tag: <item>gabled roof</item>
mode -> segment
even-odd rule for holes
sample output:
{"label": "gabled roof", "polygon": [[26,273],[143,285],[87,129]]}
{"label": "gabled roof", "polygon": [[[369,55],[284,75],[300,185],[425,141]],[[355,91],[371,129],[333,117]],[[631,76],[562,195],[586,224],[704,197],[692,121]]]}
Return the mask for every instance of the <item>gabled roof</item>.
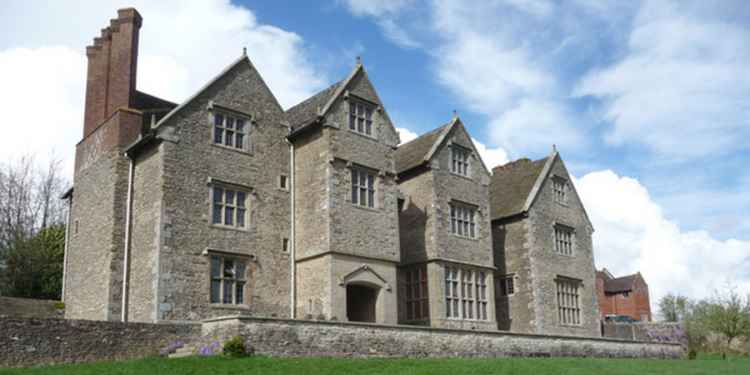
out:
{"label": "gabled roof", "polygon": [[627,292],[633,290],[635,282],[639,275],[638,273],[634,274],[616,278],[604,278],[604,291],[607,293],[616,293]]}
{"label": "gabled roof", "polygon": [[[456,114],[448,123],[443,125],[438,128],[426,133],[411,141],[401,145],[397,149],[395,155],[396,172],[400,174],[430,161],[435,154],[445,142],[449,135],[455,128],[464,126],[459,118]],[[488,172],[485,164],[469,136],[472,149],[474,153],[484,169]]]}
{"label": "gabled roof", "polygon": [[[228,66],[201,88],[193,95],[173,109],[158,121],[153,127],[153,129],[157,129],[164,123],[170,119],[174,114],[179,112],[226,75],[242,63],[246,63],[250,65],[252,69],[257,71],[248,57],[243,53],[243,55]],[[268,89],[276,105],[282,112],[282,108],[275,97],[272,92]],[[267,88],[268,88],[260,75],[258,74],[259,78]]]}
{"label": "gabled roof", "polygon": [[317,119],[326,115],[331,108],[336,99],[341,96],[349,84],[364,68],[362,64],[358,62],[355,67],[346,79],[339,81],[302,102],[292,107],[285,112],[286,119],[289,123],[293,134],[311,125],[317,123]]}
{"label": "gabled roof", "polygon": [[397,148],[394,156],[397,173],[401,173],[421,165],[429,161],[431,152],[435,147],[439,140],[443,138],[445,133],[449,130],[453,122],[453,121],[443,125],[436,129],[424,134],[409,142],[402,144]]}
{"label": "gabled roof", "polygon": [[311,123],[318,118],[319,112],[335,94],[338,88],[344,84],[344,80],[337,82],[302,102],[290,108],[286,112],[286,119],[292,128],[292,131],[297,130]]}
{"label": "gabled roof", "polygon": [[539,160],[533,161],[527,158],[523,158],[494,168],[491,179],[490,188],[490,192],[491,220],[501,219],[517,215],[528,211],[527,203],[529,200],[533,201],[534,189],[543,174],[545,168],[552,157],[548,157]]}

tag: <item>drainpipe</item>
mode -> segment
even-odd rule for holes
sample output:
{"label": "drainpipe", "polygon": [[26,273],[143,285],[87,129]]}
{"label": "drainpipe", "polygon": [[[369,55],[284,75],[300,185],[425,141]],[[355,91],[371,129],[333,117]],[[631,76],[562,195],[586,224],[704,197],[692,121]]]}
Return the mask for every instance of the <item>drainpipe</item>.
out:
{"label": "drainpipe", "polygon": [[121,315],[122,322],[128,322],[129,286],[130,249],[131,231],[131,220],[133,185],[133,179],[135,163],[134,159],[126,152],[124,156],[128,159],[129,165],[126,208],[125,225],[124,252],[123,259],[123,275],[122,292]]}
{"label": "drainpipe", "polygon": [[286,137],[286,140],[289,145],[290,155],[290,159],[289,163],[290,167],[289,177],[290,189],[290,232],[289,247],[291,260],[290,263],[290,281],[291,285],[290,292],[290,315],[291,319],[296,319],[296,262],[295,229],[295,151],[293,143]]}
{"label": "drainpipe", "polygon": [[65,303],[65,288],[67,271],[68,249],[69,245],[70,229],[70,224],[72,204],[73,197],[72,194],[66,199],[68,204],[68,208],[66,216],[66,221],[64,245],[64,255],[63,268],[62,283],[61,298],[61,302]]}

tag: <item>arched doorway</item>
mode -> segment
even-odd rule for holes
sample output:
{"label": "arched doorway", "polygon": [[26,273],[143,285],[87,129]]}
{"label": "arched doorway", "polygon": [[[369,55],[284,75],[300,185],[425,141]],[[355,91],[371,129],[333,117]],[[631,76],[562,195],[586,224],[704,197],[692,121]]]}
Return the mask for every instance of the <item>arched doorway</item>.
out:
{"label": "arched doorway", "polygon": [[348,284],[346,287],[346,299],[347,317],[348,321],[359,322],[376,322],[376,307],[378,291],[379,289],[359,284]]}

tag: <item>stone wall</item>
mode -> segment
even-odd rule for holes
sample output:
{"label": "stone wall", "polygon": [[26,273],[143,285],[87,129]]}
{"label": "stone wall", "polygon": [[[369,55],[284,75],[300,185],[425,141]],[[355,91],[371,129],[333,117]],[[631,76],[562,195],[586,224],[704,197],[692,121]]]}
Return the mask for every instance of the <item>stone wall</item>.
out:
{"label": "stone wall", "polygon": [[122,360],[158,355],[162,352],[190,341],[200,333],[200,324],[157,324],[51,319],[0,318],[0,367],[13,367],[110,360]]}
{"label": "stone wall", "polygon": [[602,337],[613,338],[628,340],[632,340],[656,342],[669,342],[678,343],[687,346],[688,338],[683,325],[679,323],[656,322],[650,323],[611,323],[604,323],[602,326]]}
{"label": "stone wall", "polygon": [[243,336],[256,354],[279,356],[315,356],[332,357],[349,356],[406,357],[499,357],[522,356],[553,357],[574,356],[578,357],[631,358],[681,358],[684,354],[683,347],[677,344],[663,343],[651,343],[595,338],[579,338],[568,336],[527,335],[485,331],[468,331],[410,326],[391,326],[357,323],[301,321],[239,317],[226,317],[208,321],[203,324],[203,337],[196,349],[201,350],[205,347],[213,347],[231,337],[238,335]]}

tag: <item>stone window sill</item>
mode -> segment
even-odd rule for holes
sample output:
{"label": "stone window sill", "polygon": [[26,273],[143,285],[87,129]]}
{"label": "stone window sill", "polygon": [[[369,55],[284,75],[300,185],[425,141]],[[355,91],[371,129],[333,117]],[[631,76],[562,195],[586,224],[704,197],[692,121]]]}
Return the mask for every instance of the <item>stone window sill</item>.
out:
{"label": "stone window sill", "polygon": [[211,303],[209,307],[213,309],[232,310],[240,310],[249,311],[251,306],[243,304],[237,305],[226,304],[216,303]]}
{"label": "stone window sill", "polygon": [[463,236],[453,233],[451,233],[452,236],[459,239],[473,241],[478,242],[480,238],[476,237],[469,237]]}
{"label": "stone window sill", "polygon": [[209,226],[210,227],[214,229],[225,230],[229,231],[242,232],[247,233],[251,230],[247,227],[244,228],[217,224],[210,223]]}
{"label": "stone window sill", "polygon": [[359,205],[360,204],[351,203],[351,200],[350,202],[353,207],[363,210],[371,212],[378,212],[380,211],[378,208],[374,207],[370,207]]}
{"label": "stone window sill", "polygon": [[221,144],[213,143],[212,141],[212,146],[222,149],[235,152],[241,154],[249,156],[253,156],[253,153],[249,150],[243,149],[239,149],[235,147],[228,146]]}

